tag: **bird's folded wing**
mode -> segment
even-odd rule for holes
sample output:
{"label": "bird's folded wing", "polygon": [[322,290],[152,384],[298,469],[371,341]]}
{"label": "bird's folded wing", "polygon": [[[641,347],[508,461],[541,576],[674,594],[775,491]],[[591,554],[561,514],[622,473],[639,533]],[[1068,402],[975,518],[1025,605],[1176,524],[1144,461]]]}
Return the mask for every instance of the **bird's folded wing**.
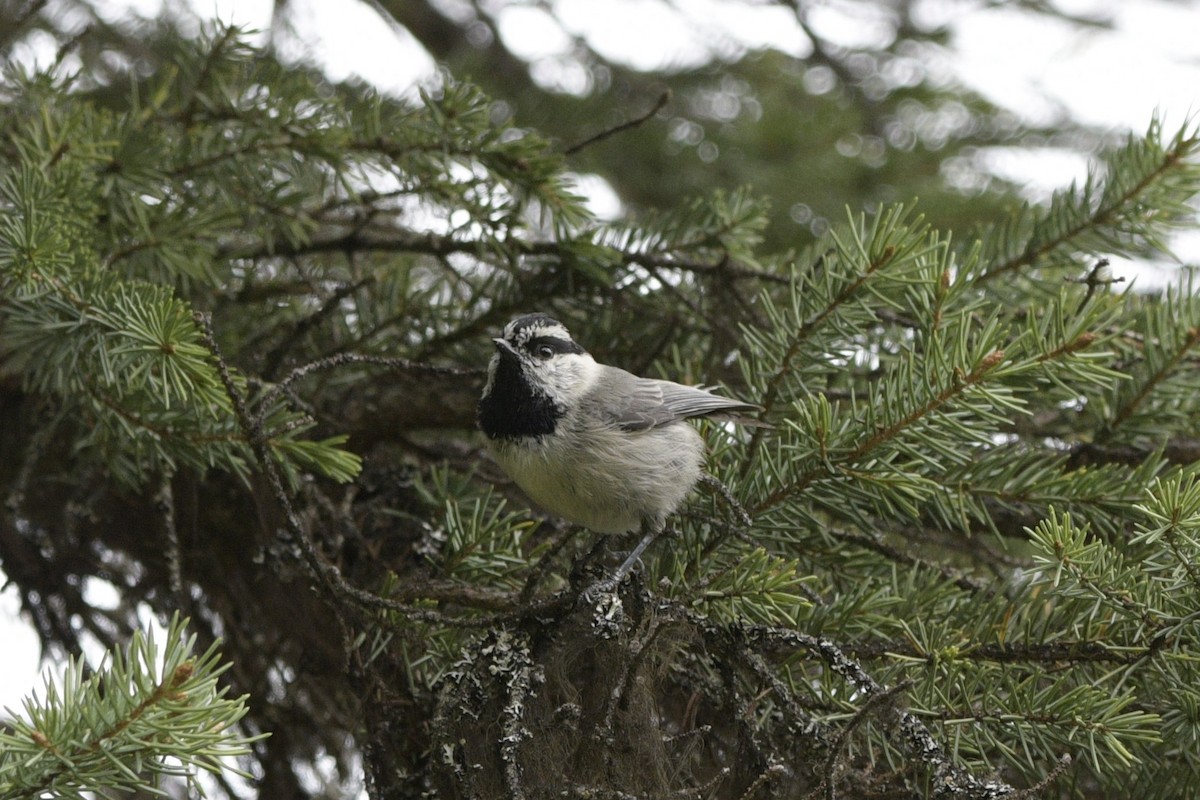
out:
{"label": "bird's folded wing", "polygon": [[597,394],[604,397],[604,408],[601,415],[609,423],[630,431],[643,430],[664,425],[677,420],[714,414],[756,410],[756,406],[737,400],[719,396],[704,390],[667,381],[639,378],[629,373],[613,369],[602,376],[605,384]]}

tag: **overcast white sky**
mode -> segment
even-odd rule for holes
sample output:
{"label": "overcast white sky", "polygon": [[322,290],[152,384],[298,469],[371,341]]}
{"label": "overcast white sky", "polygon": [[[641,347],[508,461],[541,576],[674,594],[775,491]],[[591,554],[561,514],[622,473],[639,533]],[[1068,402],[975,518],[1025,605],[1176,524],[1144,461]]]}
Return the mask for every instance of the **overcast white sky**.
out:
{"label": "overcast white sky", "polygon": [[[1049,121],[1060,108],[1086,123],[1143,131],[1156,111],[1164,116],[1170,130],[1200,110],[1200,0],[1058,0],[1057,6],[1076,14],[1106,14],[1117,20],[1115,31],[1086,30],[978,2],[930,0],[920,7],[932,19],[951,22],[954,33],[951,72],[996,102],[1033,121]],[[562,24],[536,8],[513,8],[501,17],[500,34],[509,46],[553,73],[572,36],[580,35],[605,56],[645,68],[694,63],[726,48],[772,46],[803,57],[809,46],[788,10],[770,3],[754,9],[715,0],[675,0],[673,9],[658,0],[549,0]],[[388,27],[368,5],[354,0],[292,0],[294,31],[291,53],[321,62],[334,81],[356,74],[390,92],[403,94],[433,69],[433,62],[406,36]],[[39,683],[36,640],[28,626],[17,618],[15,592],[0,593],[0,705],[16,709],[21,697]],[[1039,198],[1081,176],[1086,164],[1077,157],[1014,158],[999,152],[989,163],[1004,176],[1028,183],[1030,195]],[[273,0],[186,0],[198,14],[265,30],[270,22]],[[881,35],[879,24],[868,17],[845,17],[828,7],[810,20],[819,33],[846,44],[870,43]],[[131,13],[150,18],[161,10],[165,0],[112,0],[105,5],[113,19]],[[1117,265],[1118,272],[1137,276],[1142,285],[1168,282],[1175,271],[1169,267]],[[1200,263],[1200,234],[1178,237],[1175,249],[1186,264]],[[52,57],[54,43],[43,42],[21,53],[28,59]]]}

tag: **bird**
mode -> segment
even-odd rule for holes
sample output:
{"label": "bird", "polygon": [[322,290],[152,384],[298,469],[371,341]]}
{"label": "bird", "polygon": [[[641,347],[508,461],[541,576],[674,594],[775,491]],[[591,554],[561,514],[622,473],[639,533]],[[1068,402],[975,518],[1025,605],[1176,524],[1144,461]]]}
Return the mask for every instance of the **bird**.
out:
{"label": "bird", "polygon": [[672,381],[640,377],[620,368],[599,363],[573,338],[565,325],[546,313],[537,312],[515,317],[493,341],[495,347],[476,414],[490,455],[535,504],[554,515],[603,535],[641,531],[644,537],[604,588],[616,586],[705,474],[705,443],[688,419],[713,416],[747,422],[741,413],[757,411],[759,406]]}

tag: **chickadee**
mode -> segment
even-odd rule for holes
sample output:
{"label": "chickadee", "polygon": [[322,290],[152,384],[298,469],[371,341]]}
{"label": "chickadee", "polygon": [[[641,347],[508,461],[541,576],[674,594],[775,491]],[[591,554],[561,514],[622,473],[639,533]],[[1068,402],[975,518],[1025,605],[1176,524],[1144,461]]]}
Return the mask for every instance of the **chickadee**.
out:
{"label": "chickadee", "polygon": [[612,534],[642,529],[647,535],[618,574],[623,574],[701,478],[705,452],[703,438],[686,422],[688,418],[756,410],[756,406],[669,381],[641,378],[624,370],[599,363],[572,339],[566,327],[546,314],[536,313],[517,317],[504,328],[488,368],[488,377],[478,408],[478,422],[493,457],[530,498],[547,511],[599,533]]}

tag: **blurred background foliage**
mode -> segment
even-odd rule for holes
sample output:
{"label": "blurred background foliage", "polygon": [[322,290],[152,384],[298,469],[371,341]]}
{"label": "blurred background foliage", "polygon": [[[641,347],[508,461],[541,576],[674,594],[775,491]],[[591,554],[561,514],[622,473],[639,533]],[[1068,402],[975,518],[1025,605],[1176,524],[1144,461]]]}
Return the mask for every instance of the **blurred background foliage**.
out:
{"label": "blurred background foliage", "polygon": [[[1017,109],[998,107],[954,76],[950,24],[975,4],[924,0],[842,0],[822,3],[726,0],[716,21],[693,17],[701,8],[655,0],[640,5],[662,7],[664,14],[632,15],[625,53],[608,42],[601,53],[579,32],[578,9],[545,2],[468,2],[464,0],[404,0],[370,5],[387,23],[398,27],[448,75],[478,84],[492,100],[493,122],[536,130],[566,151],[598,134],[651,114],[620,134],[572,152],[567,167],[577,174],[599,176],[618,197],[624,212],[669,207],[690,196],[746,186],[772,202],[765,244],[776,252],[808,244],[844,211],[921,198],[922,212],[938,227],[961,230],[992,218],[1016,197],[1018,188],[990,169],[981,152],[992,147],[1065,150],[1088,154],[1117,135],[1073,121],[1064,109],[1035,123]],[[145,76],[170,63],[174,28],[194,33],[198,17],[186,5],[166,4],[163,17],[145,20],[113,3],[6,1],[0,12],[12,24],[3,38],[10,48],[33,39],[44,54],[46,32],[58,43],[70,42],[90,78],[121,92],[118,77],[130,68]],[[737,15],[740,7],[767,26],[780,18],[761,13],[772,8],[794,32],[790,53],[722,29],[720,19]],[[1103,12],[1075,14],[1043,0],[1017,0],[1005,8],[1083,27],[1104,28],[1112,22]],[[694,39],[686,57],[654,56],[657,23],[693,29]],[[306,13],[283,0],[275,3],[268,34],[292,54],[293,15]],[[566,22],[554,19],[559,10],[570,12]],[[618,3],[611,15],[633,10]]]}
{"label": "blurred background foliage", "polygon": [[[957,82],[949,65],[950,19],[975,5],[915,0],[725,2],[725,13],[777,11],[802,34],[795,52],[751,46],[697,18],[701,55],[675,64],[624,57],[574,34],[547,56],[514,46],[513,13],[536,30],[571,30],[557,2],[381,1],[368,7],[430,57],[439,71],[399,99],[358,81],[335,82],[293,55],[296,0],[276,1],[260,46],[173,3],[143,12],[82,0],[0,0],[0,52],[8,63],[0,89],[0,325],[0,557],[47,654],[125,643],[148,611],[189,610],[201,652],[224,636],[228,686],[249,695],[243,726],[251,786],[227,777],[216,792],[280,798],[421,795],[452,787],[465,796],[520,796],[519,783],[554,787],[566,763],[577,769],[576,797],[778,793],[905,797],[921,791],[998,797],[992,771],[1020,787],[1100,798],[1170,773],[1158,795],[1185,798],[1194,787],[1196,548],[1197,397],[1194,358],[1200,311],[1187,281],[1166,297],[1117,294],[1102,259],[1162,257],[1170,233],[1195,222],[1197,136],[1150,121],[1145,137],[1098,132],[1063,115],[1033,123]],[[777,429],[738,440],[709,427],[714,467],[756,515],[753,547],[732,533],[715,498],[688,507],[676,545],[648,561],[650,593],[629,592],[627,615],[597,622],[570,602],[594,556],[591,540],[538,517],[482,457],[472,422],[491,334],[512,315],[537,308],[558,314],[600,360],[693,383],[719,383],[765,406]],[[1087,180],[1035,206],[987,165],[989,147],[1106,151]],[[1101,29],[1110,22],[1030,0],[1005,4],[1046,21]],[[852,46],[819,21],[832,12],[859,33]],[[653,2],[685,21],[697,7]],[[1056,786],[1072,754],[1084,765]],[[472,739],[484,717],[496,738]]]}

